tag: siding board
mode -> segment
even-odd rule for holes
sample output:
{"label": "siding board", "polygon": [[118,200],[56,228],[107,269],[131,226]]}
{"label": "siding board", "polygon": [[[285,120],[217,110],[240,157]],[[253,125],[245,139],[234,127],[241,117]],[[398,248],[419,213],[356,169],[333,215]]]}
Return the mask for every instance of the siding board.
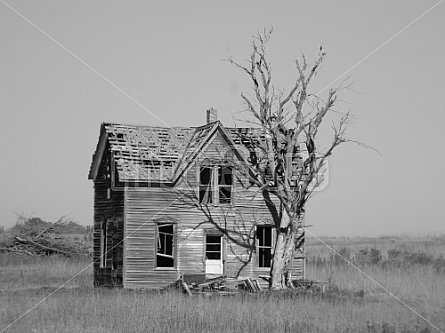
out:
{"label": "siding board", "polygon": [[[95,183],[95,204],[94,255],[95,285],[122,285],[127,288],[161,288],[173,282],[185,273],[205,273],[205,232],[210,230],[219,231],[224,234],[224,256],[225,274],[230,277],[256,277],[269,274],[269,269],[259,268],[255,250],[255,224],[275,224],[270,209],[261,193],[255,188],[246,189],[242,187],[243,176],[238,174],[233,178],[232,203],[200,208],[196,204],[196,200],[192,203],[198,192],[198,172],[200,163],[225,163],[226,159],[227,144],[218,132],[206,147],[175,188],[169,187],[123,187],[117,191],[112,191],[112,199],[107,199],[107,191],[110,185],[108,174],[111,161],[110,154],[104,154]],[[175,246],[176,258],[175,267],[171,269],[156,268],[156,223],[176,223],[176,241]],[[101,268],[98,259],[100,251],[100,228],[104,217],[110,227],[109,247],[116,246],[107,256],[107,268]],[[293,265],[293,277],[303,276],[303,259],[295,258]],[[279,207],[279,200],[271,195],[270,199],[275,207]]]}

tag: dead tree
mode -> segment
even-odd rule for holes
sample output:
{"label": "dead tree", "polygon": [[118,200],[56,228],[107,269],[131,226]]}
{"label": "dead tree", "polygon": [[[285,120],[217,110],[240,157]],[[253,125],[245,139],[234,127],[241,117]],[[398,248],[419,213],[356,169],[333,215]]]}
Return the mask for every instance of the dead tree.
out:
{"label": "dead tree", "polygon": [[[250,159],[248,171],[251,181],[261,188],[279,199],[281,215],[276,227],[276,238],[273,262],[271,270],[271,289],[283,289],[291,286],[289,267],[298,242],[296,238],[297,230],[302,227],[306,203],[320,183],[319,175],[327,159],[336,147],[346,141],[345,132],[349,119],[349,114],[332,113],[337,97],[337,93],[342,87],[330,89],[325,100],[309,94],[308,87],[318,70],[326,54],[321,46],[318,57],[311,66],[303,55],[295,60],[296,72],[295,83],[288,92],[279,91],[272,82],[272,69],[267,57],[266,46],[272,32],[271,30],[258,34],[253,40],[250,58],[245,65],[235,61],[230,57],[228,61],[248,76],[253,86],[253,95],[241,93],[241,97],[246,107],[245,111],[253,117],[255,123],[260,126],[265,137],[266,144],[259,147],[263,152],[263,156]],[[339,117],[333,124],[333,136],[329,146],[323,150],[317,146],[317,134],[320,126],[328,113]]]}

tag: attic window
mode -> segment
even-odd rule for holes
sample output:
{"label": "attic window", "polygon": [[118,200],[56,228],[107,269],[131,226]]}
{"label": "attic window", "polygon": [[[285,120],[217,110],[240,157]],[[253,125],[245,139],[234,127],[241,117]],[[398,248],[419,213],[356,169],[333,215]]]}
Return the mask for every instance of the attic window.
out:
{"label": "attic window", "polygon": [[232,200],[232,195],[233,179],[232,168],[227,166],[205,166],[200,168],[199,179],[199,202],[203,204],[230,204]]}

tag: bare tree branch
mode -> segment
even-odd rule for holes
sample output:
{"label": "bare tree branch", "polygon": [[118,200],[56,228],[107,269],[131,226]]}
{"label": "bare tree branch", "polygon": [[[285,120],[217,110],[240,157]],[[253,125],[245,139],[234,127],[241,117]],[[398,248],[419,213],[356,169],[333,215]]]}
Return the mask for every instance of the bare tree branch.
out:
{"label": "bare tree branch", "polygon": [[[251,98],[241,93],[242,99],[246,105],[246,111],[259,121],[265,139],[263,143],[254,143],[264,151],[264,158],[260,161],[254,161],[249,177],[265,191],[279,198],[281,213],[281,221],[276,226],[276,239],[274,261],[271,272],[273,288],[285,288],[288,284],[286,277],[289,269],[288,265],[292,257],[297,243],[296,233],[303,218],[307,200],[313,195],[315,189],[321,182],[320,173],[328,158],[339,145],[346,142],[352,142],[373,149],[357,141],[347,139],[346,130],[351,118],[350,112],[343,113],[334,109],[339,91],[350,88],[345,79],[338,87],[330,89],[325,99],[308,92],[309,86],[316,75],[326,55],[326,51],[321,44],[316,60],[309,66],[304,54],[295,59],[296,75],[293,86],[286,92],[275,88],[272,79],[272,71],[266,50],[272,32],[272,28],[253,37],[252,51],[246,65],[242,65],[229,58],[229,62],[248,76],[252,82],[254,94]],[[322,152],[317,148],[316,141],[319,128],[330,112],[341,117],[333,126],[332,141],[326,150]]]}

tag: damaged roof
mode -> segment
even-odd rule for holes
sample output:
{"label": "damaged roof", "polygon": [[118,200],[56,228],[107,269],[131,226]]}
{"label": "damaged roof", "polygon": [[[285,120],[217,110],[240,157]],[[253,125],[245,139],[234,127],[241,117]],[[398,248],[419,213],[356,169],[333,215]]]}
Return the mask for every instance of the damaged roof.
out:
{"label": "damaged roof", "polygon": [[95,180],[102,157],[108,146],[114,161],[116,170],[120,181],[152,181],[171,182],[178,178],[194,160],[203,147],[218,130],[230,145],[236,147],[236,154],[250,146],[254,143],[256,147],[264,144],[264,136],[260,128],[224,128],[218,120],[209,124],[199,127],[162,127],[105,123],[101,124],[101,132],[89,173],[88,178]]}

